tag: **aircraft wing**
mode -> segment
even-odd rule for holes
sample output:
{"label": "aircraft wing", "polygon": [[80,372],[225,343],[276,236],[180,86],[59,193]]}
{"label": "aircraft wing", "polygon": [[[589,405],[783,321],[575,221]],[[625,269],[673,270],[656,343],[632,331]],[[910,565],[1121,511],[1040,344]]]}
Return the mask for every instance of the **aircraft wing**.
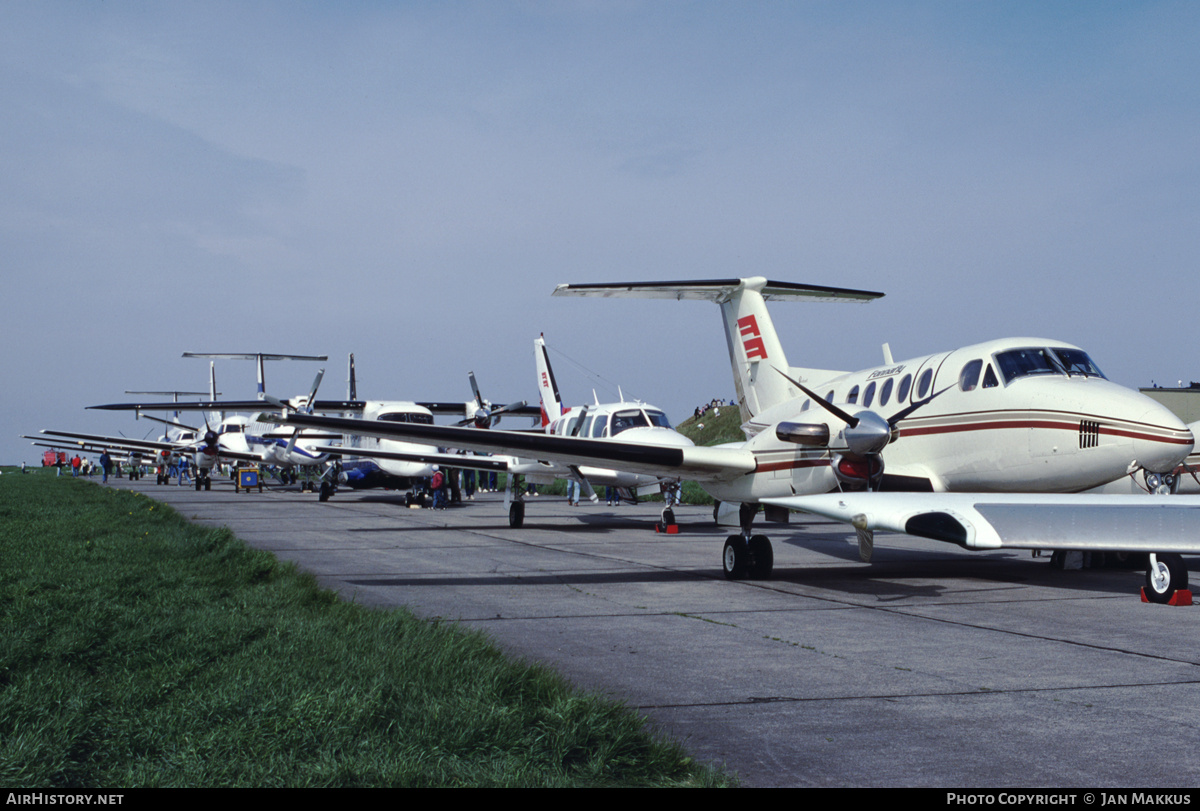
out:
{"label": "aircraft wing", "polygon": [[86,443],[91,443],[107,447],[114,447],[142,451],[153,451],[158,450],[181,451],[186,449],[177,443],[133,439],[124,437],[115,437],[82,433],[43,430],[39,433],[51,436],[62,437]]}
{"label": "aircraft wing", "polygon": [[617,468],[623,471],[663,477],[708,481],[728,479],[755,471],[756,464],[753,454],[743,449],[707,447],[668,447],[607,439],[578,438],[520,432],[328,417],[292,413],[269,418],[288,424],[334,431],[349,434],[408,440],[421,444],[503,454],[571,465],[586,464]]}
{"label": "aircraft wing", "polygon": [[[87,408],[97,410],[138,411],[213,411],[236,412],[258,412],[275,407],[268,400],[215,400],[184,402],[138,402],[116,403],[88,406]],[[317,400],[312,403],[314,411],[335,412],[347,412],[362,411],[365,406],[365,401],[349,400]],[[463,411],[460,403],[458,411]]]}
{"label": "aircraft wing", "polygon": [[[80,433],[43,430],[40,433],[50,436],[63,437],[87,443],[92,443],[108,447],[145,452],[160,451],[164,450],[177,453],[193,453],[200,447],[200,443],[175,443]],[[221,459],[242,461],[257,463],[263,461],[260,455],[240,453],[222,447],[217,454]]]}
{"label": "aircraft wing", "polygon": [[504,458],[433,452],[427,453],[417,453],[397,452],[373,449],[351,448],[340,446],[316,446],[314,450],[324,453],[339,454],[345,457],[357,457],[378,458],[427,464],[435,464],[448,467],[505,472],[509,469],[508,461]]}
{"label": "aircraft wing", "polygon": [[[50,442],[34,441],[30,443],[35,446],[64,451],[80,451],[99,454],[104,451],[109,451],[114,458],[126,458],[132,451],[117,448],[107,445],[77,441],[71,442],[62,442],[54,443]],[[22,438],[34,440],[42,439],[42,438],[22,435]]]}
{"label": "aircraft wing", "polygon": [[917,493],[856,492],[764,499],[764,503],[815,514],[853,525],[856,529],[892,531],[953,543],[968,549],[1022,548],[1027,549],[1200,553],[1200,496],[1150,495]]}

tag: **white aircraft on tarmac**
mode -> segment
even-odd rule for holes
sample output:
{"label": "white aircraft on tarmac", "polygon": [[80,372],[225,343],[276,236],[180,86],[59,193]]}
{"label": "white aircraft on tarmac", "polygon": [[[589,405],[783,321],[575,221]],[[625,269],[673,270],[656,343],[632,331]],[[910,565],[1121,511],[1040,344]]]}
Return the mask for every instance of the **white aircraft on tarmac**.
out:
{"label": "white aircraft on tarmac", "polygon": [[[607,460],[633,471],[695,479],[717,500],[739,503],[742,533],[728,537],[721,557],[727,578],[769,578],[774,555],[768,538],[750,531],[759,504],[818,513],[856,526],[862,558],[870,559],[876,528],[952,542],[969,549],[1022,548],[1150,552],[1146,595],[1164,603],[1186,586],[1187,572],[1178,552],[1200,552],[1193,537],[1200,514],[1200,500],[1189,496],[1083,496],[1079,493],[1137,472],[1170,491],[1173,473],[1193,449],[1193,434],[1175,415],[1146,396],[1108,381],[1084,350],[1054,339],[1006,338],[896,363],[885,346],[884,364],[850,373],[790,366],[767,311],[767,300],[870,301],[881,293],[767,281],[758,278],[558,286],[554,295],[710,300],[720,306],[747,441],[712,447],[669,448],[604,440],[467,431],[441,427],[392,433],[380,424],[359,426],[363,432],[417,438],[468,449],[516,453],[568,464]],[[289,414],[287,423],[323,427],[313,418]],[[1121,519],[1095,520],[1102,507],[1093,498],[1104,498],[1103,514],[1116,513]]]}
{"label": "white aircraft on tarmac", "polygon": [[[474,456],[442,452],[429,445],[423,447],[390,439],[375,439],[376,448],[366,443],[353,452],[393,464],[423,465],[427,476],[432,475],[433,465],[506,473],[505,502],[509,510],[509,524],[514,528],[523,526],[525,511],[525,484],[549,484],[558,479],[572,479],[590,501],[599,501],[594,487],[605,486],[625,490],[659,485],[664,495],[663,526],[676,524],[671,504],[678,502],[680,480],[677,475],[666,476],[632,472],[604,467],[559,464],[534,458],[514,456]],[[661,447],[691,447],[692,441],[671,428],[666,413],[652,405],[626,401],[564,409],[561,398],[546,351],[544,337],[540,336],[534,342],[536,367],[542,406],[542,435],[570,438],[614,438],[621,443],[638,443]],[[485,407],[472,372],[471,381],[479,406],[470,420],[476,429],[490,428],[490,419],[502,410]],[[337,430],[371,436],[372,432],[361,428],[372,423],[367,411],[362,420],[339,422]],[[433,427],[432,415],[417,417],[409,411],[400,419],[376,418],[381,420]],[[333,423],[323,422],[327,428],[333,428]],[[319,450],[333,451],[330,446]]]}
{"label": "white aircraft on tarmac", "polygon": [[[211,489],[211,469],[221,460],[249,462],[281,468],[287,476],[299,468],[326,469],[330,454],[313,451],[312,446],[338,437],[326,434],[301,433],[296,429],[281,431],[271,430],[255,419],[236,415],[229,412],[260,412],[268,406],[311,411],[324,371],[319,371],[308,394],[284,402],[265,393],[264,360],[327,360],[326,356],[275,355],[260,353],[226,354],[184,353],[184,357],[220,359],[248,359],[257,361],[258,399],[245,401],[216,400],[215,372],[210,364],[210,399],[206,401],[179,403],[118,403],[88,407],[103,410],[133,410],[140,416],[166,423],[184,433],[163,437],[154,448],[160,458],[166,458],[171,451],[193,453],[199,473],[196,479],[196,489]],[[142,414],[154,410],[206,412],[204,430]],[[99,437],[116,445],[121,443],[114,438]],[[210,416],[217,428],[211,427]]]}

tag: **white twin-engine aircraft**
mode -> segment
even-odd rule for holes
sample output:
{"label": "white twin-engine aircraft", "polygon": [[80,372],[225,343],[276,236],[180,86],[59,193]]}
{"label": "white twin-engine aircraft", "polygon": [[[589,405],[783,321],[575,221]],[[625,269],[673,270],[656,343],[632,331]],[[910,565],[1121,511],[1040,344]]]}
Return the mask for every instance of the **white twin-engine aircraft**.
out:
{"label": "white twin-engine aircraft", "polygon": [[[330,454],[314,451],[313,445],[338,438],[327,434],[304,434],[293,428],[285,431],[272,430],[263,423],[246,417],[227,414],[235,411],[260,411],[265,406],[311,411],[324,371],[319,371],[308,394],[283,401],[265,394],[263,363],[267,360],[290,360],[323,361],[327,356],[313,356],[243,353],[235,354],[184,353],[184,357],[255,360],[257,364],[258,399],[243,401],[216,400],[215,372],[210,364],[210,397],[209,401],[180,403],[118,403],[88,407],[103,410],[132,410],[138,413],[160,410],[209,412],[217,427],[211,428],[207,415],[205,430],[168,422],[174,427],[184,429],[184,433],[160,439],[158,443],[142,444],[164,460],[173,452],[191,454],[198,470],[195,489],[211,489],[211,470],[222,461],[239,461],[278,466],[293,473],[298,468],[326,466]],[[125,444],[119,438],[87,436],[119,447]],[[54,435],[76,437],[82,436],[61,432],[43,431]],[[322,493],[330,486],[323,476]]]}
{"label": "white twin-engine aircraft", "polygon": [[[1059,341],[1035,338],[1003,339],[896,363],[885,349],[885,364],[853,373],[790,367],[766,307],[767,300],[870,301],[881,293],[752,279],[616,284],[560,285],[554,295],[711,300],[721,308],[746,441],[714,447],[667,448],[597,439],[588,440],[441,429],[437,442],[470,449],[523,453],[556,462],[615,461],[625,470],[697,480],[716,500],[741,504],[741,534],[728,537],[722,556],[726,577],[770,577],[774,555],[767,536],[751,534],[751,525],[758,503],[821,514],[856,526],[862,557],[869,560],[876,528],[952,542],[967,548],[1077,549],[1150,552],[1146,595],[1163,603],[1186,585],[1187,573],[1178,552],[1200,550],[1193,534],[1200,522],[1200,499],[1183,496],[1082,496],[1077,493],[1132,475],[1146,476],[1161,490],[1171,490],[1172,474],[1193,448],[1193,434],[1173,413],[1143,395],[1108,381],[1082,349]],[[286,421],[320,427],[299,414]],[[1115,511],[1120,520],[1096,520]]]}
{"label": "white twin-engine aircraft", "polygon": [[[398,414],[383,414],[372,420],[368,410],[362,420],[334,420],[318,417],[323,428],[376,437],[398,436],[400,431],[374,430],[382,422],[397,422],[414,427],[433,440],[426,447],[385,438],[365,442],[348,452],[378,460],[381,467],[414,471],[410,475],[431,476],[433,465],[507,473],[505,493],[511,527],[522,527],[525,514],[525,483],[548,484],[559,479],[573,479],[590,500],[599,501],[594,488],[601,485],[623,489],[659,486],[664,494],[663,525],[675,524],[671,503],[677,503],[680,484],[679,477],[557,462],[527,455],[473,456],[439,452],[433,445],[464,447],[461,442],[436,442],[437,431],[468,432],[474,437],[490,426],[490,418],[500,411],[485,409],[472,374],[472,384],[481,407],[474,413],[474,429],[433,425],[431,412],[415,413],[411,407]],[[540,336],[534,341],[539,390],[542,398],[542,434],[523,433],[527,436],[549,436],[565,438],[618,438],[616,442],[665,447],[692,447],[692,441],[672,429],[664,412],[652,405],[625,401],[564,409],[546,350],[544,338]],[[514,432],[488,432],[512,436]],[[334,451],[332,447],[318,449]]]}

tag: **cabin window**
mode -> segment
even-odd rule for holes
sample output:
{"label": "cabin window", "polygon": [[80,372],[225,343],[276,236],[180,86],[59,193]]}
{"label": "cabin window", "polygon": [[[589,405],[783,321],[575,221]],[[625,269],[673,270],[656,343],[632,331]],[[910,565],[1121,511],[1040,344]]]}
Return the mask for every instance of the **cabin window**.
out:
{"label": "cabin window", "polygon": [[863,407],[868,408],[870,407],[873,400],[876,388],[876,383],[874,382],[869,383],[865,390],[863,397]]}
{"label": "cabin window", "polygon": [[860,390],[860,386],[856,385],[851,390],[847,398],[847,404],[853,405],[857,403],[858,398]]}
{"label": "cabin window", "polygon": [[584,421],[583,426],[578,435],[584,437],[591,436],[591,430],[594,419],[594,416],[588,416]]}
{"label": "cabin window", "polygon": [[902,402],[907,399],[911,386],[912,378],[911,374],[906,374],[901,380],[897,394],[898,401]]}
{"label": "cabin window", "polygon": [[830,390],[825,396],[826,402],[832,403],[834,398],[834,390]]}
{"label": "cabin window", "polygon": [[918,399],[924,398],[929,391],[932,380],[933,373],[933,369],[926,369],[919,378],[917,394]]}
{"label": "cabin window", "polygon": [[990,388],[999,386],[998,380],[994,372],[991,364],[989,363],[986,368],[984,375],[982,386],[984,388]]}
{"label": "cabin window", "polygon": [[883,384],[880,393],[880,407],[886,406],[890,398],[894,383],[894,378],[888,378]]}
{"label": "cabin window", "polygon": [[575,428],[580,423],[580,415],[575,415],[566,420],[565,423],[560,423],[563,430],[561,431],[555,431],[555,433],[562,435],[570,436],[574,435]]}
{"label": "cabin window", "polygon": [[1006,384],[1010,383],[1015,379],[1026,376],[1061,373],[1056,361],[1047,349],[1039,348],[1020,348],[997,353],[995,359]]}
{"label": "cabin window", "polygon": [[960,374],[959,383],[960,390],[965,392],[973,390],[977,387],[982,367],[982,360],[976,359],[965,364]]}

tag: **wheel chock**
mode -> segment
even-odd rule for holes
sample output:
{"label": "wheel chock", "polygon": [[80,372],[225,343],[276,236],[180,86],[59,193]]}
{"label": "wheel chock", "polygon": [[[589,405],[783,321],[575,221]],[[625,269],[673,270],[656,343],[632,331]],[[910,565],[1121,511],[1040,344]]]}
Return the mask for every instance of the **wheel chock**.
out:
{"label": "wheel chock", "polygon": [[[1191,590],[1180,589],[1174,593],[1166,605],[1177,606],[1189,606],[1193,605],[1193,596]],[[1140,590],[1141,596],[1141,601],[1146,603],[1151,602],[1146,596],[1144,587]]]}
{"label": "wheel chock", "polygon": [[679,534],[679,526],[676,524],[672,524],[664,525],[660,523],[656,523],[655,526],[656,533],[673,534]]}

